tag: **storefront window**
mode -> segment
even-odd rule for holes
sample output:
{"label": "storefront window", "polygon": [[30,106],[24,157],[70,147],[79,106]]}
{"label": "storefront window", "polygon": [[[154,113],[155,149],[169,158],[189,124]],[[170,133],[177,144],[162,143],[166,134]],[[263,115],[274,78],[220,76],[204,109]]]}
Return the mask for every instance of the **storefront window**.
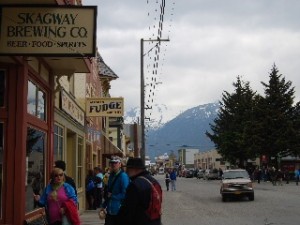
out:
{"label": "storefront window", "polygon": [[38,90],[38,101],[37,116],[40,119],[45,120],[45,93],[40,90]]}
{"label": "storefront window", "polygon": [[4,107],[5,101],[5,85],[6,87],[5,82],[5,72],[2,70],[0,70],[0,107]]}
{"label": "storefront window", "polygon": [[77,184],[78,188],[81,188],[82,186],[83,168],[83,164],[82,160],[83,154],[83,139],[80,137],[78,137],[78,147],[77,164]]}
{"label": "storefront window", "polygon": [[26,194],[25,196],[26,200],[25,202],[26,212],[32,211],[33,209],[38,207],[37,203],[33,200],[33,194],[42,194],[44,186],[45,172],[44,168],[45,156],[46,137],[44,132],[29,127],[27,130],[27,135],[26,158],[26,177],[25,175],[26,183]]}
{"label": "storefront window", "polygon": [[63,128],[57,125],[54,125],[54,161],[61,160],[63,159]]}
{"label": "storefront window", "polygon": [[2,195],[3,179],[3,171],[4,155],[4,124],[2,123],[0,123],[0,218],[2,218]]}
{"label": "storefront window", "polygon": [[30,114],[35,116],[39,118],[39,119],[46,120],[46,97],[45,92],[44,92],[37,86],[32,82],[30,81],[28,81],[28,86],[27,105],[27,112]]}

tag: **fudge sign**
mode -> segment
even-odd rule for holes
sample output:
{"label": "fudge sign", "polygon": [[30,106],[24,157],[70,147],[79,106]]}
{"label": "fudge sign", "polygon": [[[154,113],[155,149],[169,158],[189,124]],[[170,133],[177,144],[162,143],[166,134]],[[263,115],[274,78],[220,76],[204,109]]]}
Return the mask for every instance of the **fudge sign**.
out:
{"label": "fudge sign", "polygon": [[7,55],[11,54],[18,55],[48,55],[52,56],[56,55],[73,56],[94,56],[96,47],[95,46],[96,14],[96,6],[91,6],[69,7],[63,6],[35,6],[19,6],[15,7],[11,6],[0,6],[1,25],[0,48],[0,55]]}
{"label": "fudge sign", "polygon": [[124,103],[123,98],[88,98],[86,102],[86,116],[90,117],[99,116],[115,117],[119,117],[123,116],[124,112]]}

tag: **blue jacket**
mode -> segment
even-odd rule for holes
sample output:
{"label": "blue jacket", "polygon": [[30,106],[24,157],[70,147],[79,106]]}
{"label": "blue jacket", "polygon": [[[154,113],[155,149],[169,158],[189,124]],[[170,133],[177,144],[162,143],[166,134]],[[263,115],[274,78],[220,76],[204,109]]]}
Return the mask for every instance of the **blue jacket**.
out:
{"label": "blue jacket", "polygon": [[[51,184],[48,184],[45,189],[39,201],[39,204],[43,206],[47,206],[48,205],[47,200],[48,195],[53,191]],[[63,186],[65,189],[66,195],[71,199],[77,204],[77,196],[76,196],[74,188],[69,184],[68,183],[64,183]]]}
{"label": "blue jacket", "polygon": [[177,172],[173,171],[170,173],[170,179],[172,180],[176,180],[176,173]]}
{"label": "blue jacket", "polygon": [[[119,212],[122,203],[125,198],[126,190],[129,184],[129,179],[128,175],[124,172],[120,171],[121,174],[117,177],[117,179],[114,184],[113,187],[112,186],[112,184],[116,174],[115,173],[111,173],[108,180],[108,192],[112,193],[111,197],[106,200],[103,204],[103,208],[106,208],[108,214],[111,215],[117,215]],[[111,191],[111,186],[112,188],[113,189]]]}

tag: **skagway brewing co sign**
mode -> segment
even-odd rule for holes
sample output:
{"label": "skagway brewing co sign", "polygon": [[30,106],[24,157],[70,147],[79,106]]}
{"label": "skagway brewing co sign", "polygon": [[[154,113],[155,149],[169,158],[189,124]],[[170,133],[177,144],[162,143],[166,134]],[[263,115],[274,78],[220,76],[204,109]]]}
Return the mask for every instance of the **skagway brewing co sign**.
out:
{"label": "skagway brewing co sign", "polygon": [[109,117],[122,117],[124,114],[124,102],[123,98],[88,98],[86,101],[86,116],[89,117],[96,117],[100,116]]}
{"label": "skagway brewing co sign", "polygon": [[0,5],[0,55],[31,55],[54,56],[95,56],[96,45],[96,6],[46,6],[36,5],[24,6]]}

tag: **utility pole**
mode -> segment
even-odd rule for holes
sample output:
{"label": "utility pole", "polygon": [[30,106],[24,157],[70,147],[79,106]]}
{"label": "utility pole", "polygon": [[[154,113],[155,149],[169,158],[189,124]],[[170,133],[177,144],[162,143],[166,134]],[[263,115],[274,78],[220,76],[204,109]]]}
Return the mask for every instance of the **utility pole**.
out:
{"label": "utility pole", "polygon": [[[141,104],[141,113],[140,111],[141,117],[141,149],[140,154],[141,158],[145,163],[145,89],[144,70],[144,42],[160,42],[165,41],[163,42],[170,41],[169,39],[161,39],[157,38],[159,39],[149,39],[147,40],[141,39],[140,44],[141,53],[140,56],[140,63],[141,69],[140,74],[141,72],[140,83],[140,88],[141,94],[140,98]],[[148,51],[149,53],[153,48]]]}

